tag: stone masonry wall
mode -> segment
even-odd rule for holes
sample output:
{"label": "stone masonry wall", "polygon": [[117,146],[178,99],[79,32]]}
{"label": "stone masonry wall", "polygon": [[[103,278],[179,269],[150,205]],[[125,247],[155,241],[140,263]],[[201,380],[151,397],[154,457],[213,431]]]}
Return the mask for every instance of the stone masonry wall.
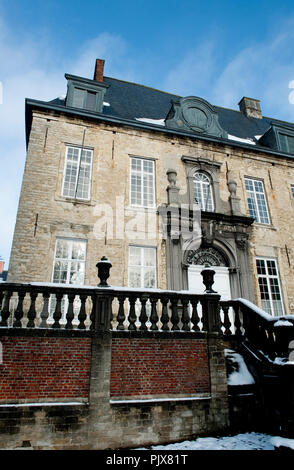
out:
{"label": "stone masonry wall", "polygon": [[[253,224],[249,247],[251,270],[255,292],[255,302],[261,307],[255,262],[256,256],[274,257],[278,263],[285,313],[294,313],[294,245],[289,215],[294,209],[294,203],[290,188],[294,181],[294,163],[288,159],[254,151],[254,147],[247,149],[236,148],[233,141],[229,144],[218,144],[185,137],[175,136],[90,121],[58,114],[35,111],[34,113],[9,269],[8,280],[12,282],[51,282],[56,237],[80,238],[87,241],[85,285],[97,285],[95,263],[104,255],[115,262],[110,281],[112,285],[128,286],[128,248],[130,244],[152,246],[157,249],[157,287],[166,289],[166,272],[165,245],[159,235],[159,219],[150,220],[154,227],[146,236],[150,210],[133,210],[129,204],[129,193],[130,155],[155,159],[156,207],[167,202],[167,183],[166,170],[173,167],[178,173],[177,180],[181,197],[187,192],[187,180],[182,156],[199,157],[221,163],[219,178],[220,197],[230,213],[227,179],[228,170],[238,183],[237,194],[241,199],[240,204],[242,213],[249,215],[244,182],[245,175],[263,180],[270,218],[270,225]],[[85,147],[93,149],[91,201],[75,201],[65,198],[61,194],[66,145],[81,145],[85,131]],[[117,222],[124,215],[126,229],[136,226],[136,233],[127,237],[124,229],[117,230]],[[103,224],[103,206],[111,207],[111,219],[114,223]]]}

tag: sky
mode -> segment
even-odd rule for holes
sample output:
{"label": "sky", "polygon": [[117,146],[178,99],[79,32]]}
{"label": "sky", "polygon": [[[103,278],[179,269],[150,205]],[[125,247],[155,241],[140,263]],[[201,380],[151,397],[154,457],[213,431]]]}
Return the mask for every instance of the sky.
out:
{"label": "sky", "polygon": [[54,1],[0,0],[0,255],[8,266],[26,155],[24,102],[26,97],[47,101],[66,94],[65,72],[92,78],[96,58],[105,59],[105,75],[142,84],[183,96],[200,96],[214,105],[238,109],[238,103],[244,95],[261,100],[262,115],[294,122],[294,0],[253,0],[208,1],[188,0],[88,0]]}

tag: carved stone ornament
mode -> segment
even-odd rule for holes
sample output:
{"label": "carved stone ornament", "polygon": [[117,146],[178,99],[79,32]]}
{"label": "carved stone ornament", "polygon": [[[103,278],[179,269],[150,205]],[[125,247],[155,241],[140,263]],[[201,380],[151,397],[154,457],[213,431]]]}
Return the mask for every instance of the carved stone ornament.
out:
{"label": "carved stone ornament", "polygon": [[227,266],[226,260],[224,258],[221,253],[211,246],[207,248],[201,248],[198,250],[189,250],[187,254],[186,260],[188,264],[200,265],[213,266]]}
{"label": "carved stone ornament", "polygon": [[227,138],[227,133],[221,127],[218,121],[218,116],[215,108],[206,101],[198,97],[191,96],[172,101],[172,106],[165,121],[166,127],[170,128],[186,130],[215,136],[218,137]]}

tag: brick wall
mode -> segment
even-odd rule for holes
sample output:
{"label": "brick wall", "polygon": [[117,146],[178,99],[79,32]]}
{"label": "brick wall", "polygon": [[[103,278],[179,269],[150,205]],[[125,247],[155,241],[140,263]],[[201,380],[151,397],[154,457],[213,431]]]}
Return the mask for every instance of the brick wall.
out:
{"label": "brick wall", "polygon": [[110,396],[115,397],[141,395],[156,395],[165,394],[178,395],[185,394],[206,393],[210,391],[207,349],[207,341],[203,339],[177,339],[113,338],[112,345]]}
{"label": "brick wall", "polygon": [[22,400],[33,401],[38,399],[43,400],[88,399],[91,349],[91,338],[82,338],[26,337],[10,336],[0,338],[3,351],[3,360],[0,366],[0,402],[6,402]]}

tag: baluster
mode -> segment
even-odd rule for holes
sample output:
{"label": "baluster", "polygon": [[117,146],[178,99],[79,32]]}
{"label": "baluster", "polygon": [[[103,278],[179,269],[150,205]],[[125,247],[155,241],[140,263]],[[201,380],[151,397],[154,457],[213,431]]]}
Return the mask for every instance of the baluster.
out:
{"label": "baluster", "polygon": [[117,325],[117,330],[123,330],[125,329],[124,324],[126,318],[125,315],[124,310],[124,306],[125,296],[118,296],[119,308],[117,317],[118,327]]}
{"label": "baluster", "polygon": [[59,322],[62,316],[62,307],[61,309],[63,294],[62,292],[59,292],[55,294],[56,296],[56,303],[55,310],[53,314],[54,324],[53,322],[52,328],[58,329],[61,327]]}
{"label": "baluster", "polygon": [[168,301],[168,299],[167,297],[163,297],[161,298],[162,308],[162,314],[160,320],[162,324],[162,330],[165,331],[169,330],[169,326],[168,324],[170,319],[168,313],[167,305]]}
{"label": "baluster", "polygon": [[74,316],[74,303],[75,295],[74,293],[70,293],[69,295],[68,293],[68,307],[66,315],[66,319],[67,321],[65,327],[65,329],[69,329],[67,330],[73,329],[72,320],[73,322]]}
{"label": "baluster", "polygon": [[137,319],[135,308],[135,304],[137,297],[133,296],[130,295],[129,298],[130,307],[129,314],[128,318],[129,322],[128,330],[132,330],[132,331],[137,329],[135,323]]}
{"label": "baluster", "polygon": [[231,328],[231,323],[229,317],[229,308],[230,308],[229,304],[225,303],[223,303],[222,306],[222,308],[224,316],[224,320],[222,324],[222,325],[225,329],[224,331],[224,335],[230,335],[231,333],[230,326]]}
{"label": "baluster", "polygon": [[49,299],[50,295],[49,292],[44,292],[42,293],[43,299],[43,307],[40,315],[41,321],[40,325],[38,326],[41,328],[46,328],[47,326],[47,321],[49,314]]}
{"label": "baluster", "polygon": [[18,304],[16,309],[14,313],[14,318],[13,327],[22,327],[21,319],[22,319],[24,314],[23,309],[23,303],[26,293],[25,291],[21,291],[19,292],[18,293]]}
{"label": "baluster", "polygon": [[9,304],[10,306],[10,301],[12,294],[12,292],[8,291],[6,291],[2,294],[4,294],[3,308],[1,312],[1,321],[0,326],[5,327],[9,326],[8,325],[8,320],[10,315]]}
{"label": "baluster", "polygon": [[202,308],[202,316],[201,320],[202,324],[202,331],[208,331],[208,306],[206,300],[202,300],[201,302]]}
{"label": "baluster", "polygon": [[190,318],[188,312],[188,304],[189,300],[187,299],[182,299],[183,310],[182,319],[182,325],[183,323],[182,329],[185,331],[189,331],[190,329]]}
{"label": "baluster", "polygon": [[30,292],[31,303],[30,306],[27,316],[28,318],[27,328],[33,328],[35,327],[35,323],[36,313],[35,304],[38,293],[36,292]]}
{"label": "baluster", "polygon": [[198,300],[193,300],[192,302],[191,300],[192,306],[192,315],[191,320],[194,332],[195,331],[200,331],[200,327],[198,325],[199,321],[200,323],[200,318],[198,312]]}
{"label": "baluster", "polygon": [[240,307],[238,306],[236,306],[234,312],[235,310],[235,319],[234,323],[235,325],[235,335],[237,336],[241,336],[242,332],[241,331],[240,311]]}
{"label": "baluster", "polygon": [[151,304],[151,314],[150,318],[151,324],[151,328],[149,328],[153,331],[158,330],[157,321],[158,323],[159,319],[157,311],[157,304],[158,298],[154,297],[152,297],[150,298]]}
{"label": "baluster", "polygon": [[139,320],[141,323],[139,330],[145,331],[148,329],[146,323],[148,319],[146,311],[146,303],[148,299],[148,298],[143,296],[140,298],[141,306],[141,310],[139,318]]}
{"label": "baluster", "polygon": [[177,298],[173,298],[172,300],[171,298],[172,308],[172,313],[171,317],[172,327],[172,331],[179,330],[179,324],[178,326],[179,321],[178,308],[178,300]]}
{"label": "baluster", "polygon": [[79,322],[78,329],[86,329],[85,322],[86,318],[87,318],[86,314],[86,310],[85,305],[87,297],[87,294],[80,294],[79,296],[81,301],[81,305],[78,317]]}
{"label": "baluster", "polygon": [[96,302],[96,296],[92,294],[91,296],[92,302],[92,307],[90,315],[90,329],[93,330],[95,329],[95,320]]}

